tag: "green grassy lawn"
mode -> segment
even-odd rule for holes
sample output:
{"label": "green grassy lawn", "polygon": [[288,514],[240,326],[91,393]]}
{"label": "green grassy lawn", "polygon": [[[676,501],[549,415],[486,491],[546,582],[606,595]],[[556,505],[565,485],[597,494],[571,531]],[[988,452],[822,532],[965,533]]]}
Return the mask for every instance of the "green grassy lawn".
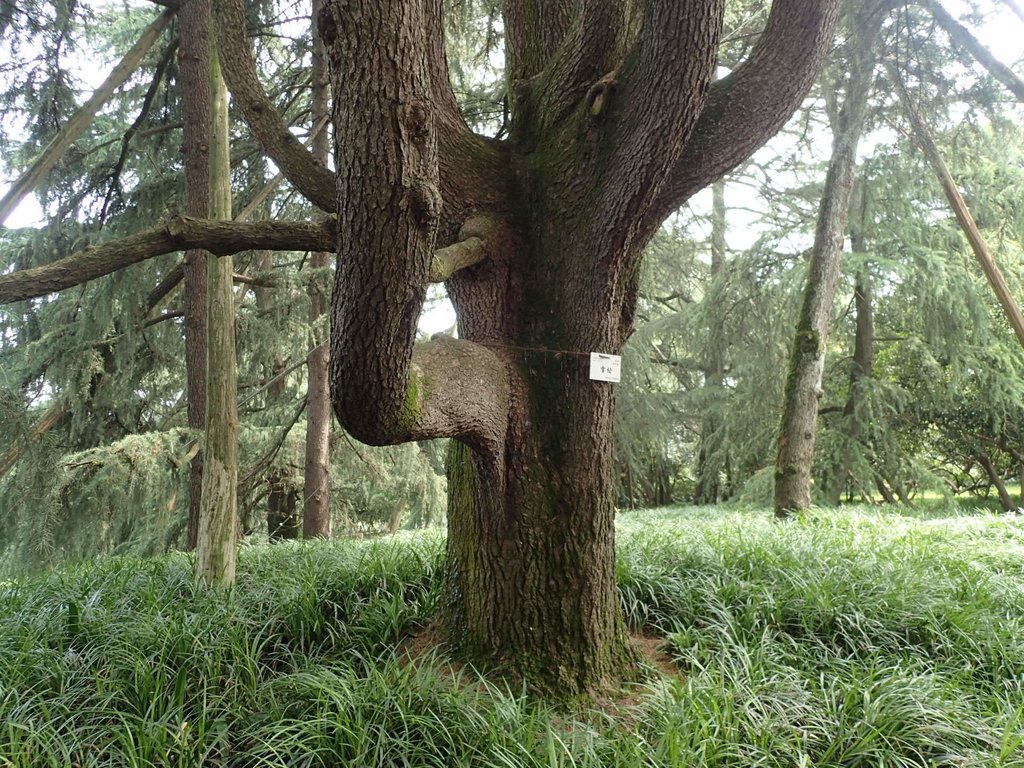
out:
{"label": "green grassy lawn", "polygon": [[244,548],[237,587],[226,597],[196,587],[184,555],[149,561],[115,560],[0,585],[0,766],[670,766],[871,766],[1024,766],[1024,520],[991,516],[912,518],[866,510],[817,511],[792,522],[773,524],[767,514],[681,510],[629,514],[621,517],[619,578],[625,615],[634,630],[665,639],[677,672],[657,675],[604,709],[567,715],[465,669],[457,673],[430,655],[410,664],[401,641],[428,621],[437,603],[442,538],[430,532],[381,541]]}

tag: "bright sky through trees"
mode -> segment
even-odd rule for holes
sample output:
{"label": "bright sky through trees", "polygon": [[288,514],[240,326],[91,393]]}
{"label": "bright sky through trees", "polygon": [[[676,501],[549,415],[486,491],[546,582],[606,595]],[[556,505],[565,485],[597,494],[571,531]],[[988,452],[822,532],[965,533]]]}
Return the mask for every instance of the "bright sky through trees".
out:
{"label": "bright sky through trees", "polygon": [[[972,32],[1002,61],[1019,71],[1022,53],[1020,41],[1024,30],[1024,25],[1007,6],[996,0],[983,0],[978,4],[985,17],[979,25],[971,25]],[[82,85],[82,100],[88,97],[88,93],[102,81],[113,61],[100,63],[93,53],[79,50],[71,52],[71,59],[78,61],[80,69],[75,73]],[[8,219],[7,226],[12,228],[41,226],[46,216],[34,196],[28,196]],[[454,323],[454,313],[449,310],[431,312],[424,330],[433,333],[449,327]],[[965,0],[942,0],[944,7],[958,18],[971,11],[971,4]],[[0,185],[0,195],[6,193],[12,179],[17,177],[17,170],[0,165],[0,175],[4,180]],[[709,206],[710,192],[706,192],[693,200],[691,204],[702,209]],[[780,135],[761,152],[772,153],[778,151],[778,143],[786,141],[786,137]],[[106,6],[106,0],[83,0],[84,5],[94,7]],[[149,7],[149,3],[133,1],[132,6]],[[822,155],[826,155],[828,138],[826,135]],[[974,65],[978,72],[982,71],[980,65]]]}

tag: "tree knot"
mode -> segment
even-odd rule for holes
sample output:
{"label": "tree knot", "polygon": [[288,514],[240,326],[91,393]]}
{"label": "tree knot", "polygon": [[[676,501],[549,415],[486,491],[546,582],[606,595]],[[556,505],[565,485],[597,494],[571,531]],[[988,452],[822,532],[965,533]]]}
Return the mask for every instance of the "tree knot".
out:
{"label": "tree knot", "polygon": [[607,114],[617,85],[616,72],[612,71],[606,74],[592,85],[586,96],[586,105],[592,119],[598,120]]}

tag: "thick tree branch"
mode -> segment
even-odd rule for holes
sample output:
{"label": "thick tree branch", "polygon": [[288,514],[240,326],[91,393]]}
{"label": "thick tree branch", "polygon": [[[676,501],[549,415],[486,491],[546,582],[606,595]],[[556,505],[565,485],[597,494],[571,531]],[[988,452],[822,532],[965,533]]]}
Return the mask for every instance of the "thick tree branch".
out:
{"label": "thick tree branch", "polygon": [[507,417],[507,370],[495,353],[471,342],[441,339],[414,345],[418,322],[443,217],[438,147],[445,130],[446,110],[432,99],[437,64],[431,25],[441,3],[410,3],[400,0],[327,0],[322,18],[324,39],[328,46],[334,101],[335,135],[346,137],[335,149],[339,173],[338,258],[332,303],[330,356],[332,399],[337,417],[355,438],[370,444],[386,444],[444,436],[456,437],[494,456],[502,448]]}
{"label": "thick tree branch", "polygon": [[[84,283],[154,257],[182,250],[202,248],[218,255],[229,255],[251,250],[295,251],[333,251],[336,246],[335,218],[331,217],[320,222],[270,220],[253,223],[208,220],[178,215],[158,227],[124,238],[88,247],[47,264],[0,275],[0,305],[36,298]],[[459,270],[480,262],[489,253],[485,242],[478,249],[475,242],[461,243],[454,248],[440,249],[434,256],[438,276],[430,282],[443,282]],[[181,265],[177,265],[148,296],[147,305],[152,309],[180,283],[183,272]],[[482,240],[479,234],[467,234],[468,241]],[[256,283],[251,277],[243,279]]]}
{"label": "thick tree branch", "polygon": [[588,96],[590,113],[597,122],[608,111],[610,124],[607,128],[615,138],[615,152],[605,168],[603,216],[611,230],[632,236],[642,223],[642,214],[651,206],[669,170],[681,153],[701,114],[715,70],[725,2],[702,0],[646,0],[644,27],[635,49],[618,75],[618,86],[597,84]]}
{"label": "thick tree branch", "polygon": [[496,456],[503,449],[508,421],[509,397],[509,375],[505,364],[494,351],[475,343],[439,335],[427,342],[415,345],[410,366],[410,384],[408,392],[404,441],[449,437],[460,439],[485,455]]}
{"label": "thick tree branch", "polygon": [[949,36],[955,45],[964,49],[994,77],[1007,87],[1019,101],[1024,102],[1024,80],[1010,69],[1007,65],[997,59],[971,32],[944,9],[938,0],[919,0],[921,4],[930,13]]}
{"label": "thick tree branch", "polygon": [[336,238],[333,219],[317,223],[282,221],[268,221],[242,224],[234,222],[214,221],[178,216],[158,227],[129,237],[93,246],[48,264],[0,276],[0,304],[35,298],[85,282],[159,255],[194,248],[203,248],[220,256],[248,250],[333,250]]}
{"label": "thick tree branch", "polygon": [[444,282],[461,269],[477,264],[486,257],[486,243],[478,237],[471,237],[438,250],[434,254],[430,268],[429,278],[432,283]]}
{"label": "thick tree branch", "polygon": [[489,241],[494,235],[498,227],[497,222],[489,217],[474,216],[465,223],[459,233],[459,240],[453,244],[435,251],[430,265],[429,280],[433,283],[444,282],[460,270],[475,265],[487,257],[490,245]]}
{"label": "thick tree branch", "polygon": [[695,193],[741,163],[781,128],[799,105],[812,84],[830,47],[839,12],[840,0],[774,0],[766,27],[749,58],[729,75],[711,86],[707,103],[690,138],[657,202],[648,212],[645,229],[652,232],[669,213]]}
{"label": "thick tree branch", "polygon": [[224,76],[230,91],[250,128],[268,155],[300,193],[324,211],[333,212],[336,208],[335,174],[320,164],[292,133],[282,116],[267,97],[260,82],[250,43],[247,35],[244,10],[241,0],[219,0],[212,4],[218,43]]}
{"label": "thick tree branch", "polygon": [[540,73],[547,65],[558,49],[572,25],[574,12],[579,4],[574,0],[546,0],[540,3],[529,0],[508,0],[505,4],[503,18],[506,34],[507,65],[509,82],[514,84],[528,79]]}

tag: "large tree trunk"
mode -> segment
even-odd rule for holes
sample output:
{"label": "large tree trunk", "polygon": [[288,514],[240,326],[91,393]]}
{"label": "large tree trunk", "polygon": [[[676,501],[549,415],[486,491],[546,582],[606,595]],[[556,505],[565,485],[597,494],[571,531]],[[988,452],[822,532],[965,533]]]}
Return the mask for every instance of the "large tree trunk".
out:
{"label": "large tree trunk", "polygon": [[[180,12],[181,39],[180,46],[180,75],[183,106],[183,140],[185,189],[184,210],[187,215],[202,218],[209,216],[210,82],[210,15],[209,0],[183,0]],[[185,252],[183,265],[184,281],[185,352],[187,425],[198,434],[205,428],[207,302],[206,252],[200,249],[190,249]],[[203,453],[200,449],[190,463],[186,548],[193,551],[197,544],[202,493]]]}
{"label": "large tree trunk", "polygon": [[[836,0],[775,0],[764,32],[748,60],[713,85],[724,3],[630,2],[505,2],[512,124],[508,141],[483,140],[466,129],[451,90],[444,56],[442,0],[326,0],[320,19],[331,65],[337,192],[338,260],[331,310],[330,393],[338,418],[355,437],[375,445],[450,436],[455,440],[450,458],[448,599],[440,617],[442,631],[462,654],[524,676],[536,687],[569,696],[589,692],[619,677],[630,655],[619,611],[615,580],[611,444],[613,385],[588,379],[589,352],[618,352],[632,328],[640,252],[669,211],[745,159],[783,124],[804,97],[829,45],[838,7]],[[236,103],[272,158],[305,195],[330,210],[323,168],[282,129],[260,88],[245,37],[241,1],[217,2],[218,30]],[[446,279],[458,314],[460,336],[415,344],[417,320],[429,279]]]}
{"label": "large tree trunk", "polygon": [[[314,333],[312,346],[307,358],[307,420],[304,469],[303,537],[307,539],[316,537],[329,538],[331,533],[329,506],[329,453],[331,418],[328,370],[329,348],[322,334]],[[325,48],[319,32],[319,20],[322,10],[322,0],[313,0],[312,112],[313,126],[319,126],[329,115],[329,82]],[[327,299],[319,278],[309,283],[310,325],[315,329],[326,313]],[[326,167],[329,157],[329,131],[324,128],[316,136],[313,143],[313,156]],[[311,257],[311,267],[322,272],[328,266],[330,254],[325,251],[314,251]]]}
{"label": "large tree trunk", "polygon": [[853,34],[861,36],[853,45],[844,102],[834,120],[833,146],[821,202],[800,315],[798,321],[785,390],[782,419],[778,439],[775,474],[774,507],[776,517],[784,517],[795,511],[809,507],[811,502],[811,477],[819,406],[829,328],[854,180],[857,148],[867,115],[875,59],[874,45],[882,18],[876,7],[871,18],[863,18],[863,13],[854,13],[850,23]]}

